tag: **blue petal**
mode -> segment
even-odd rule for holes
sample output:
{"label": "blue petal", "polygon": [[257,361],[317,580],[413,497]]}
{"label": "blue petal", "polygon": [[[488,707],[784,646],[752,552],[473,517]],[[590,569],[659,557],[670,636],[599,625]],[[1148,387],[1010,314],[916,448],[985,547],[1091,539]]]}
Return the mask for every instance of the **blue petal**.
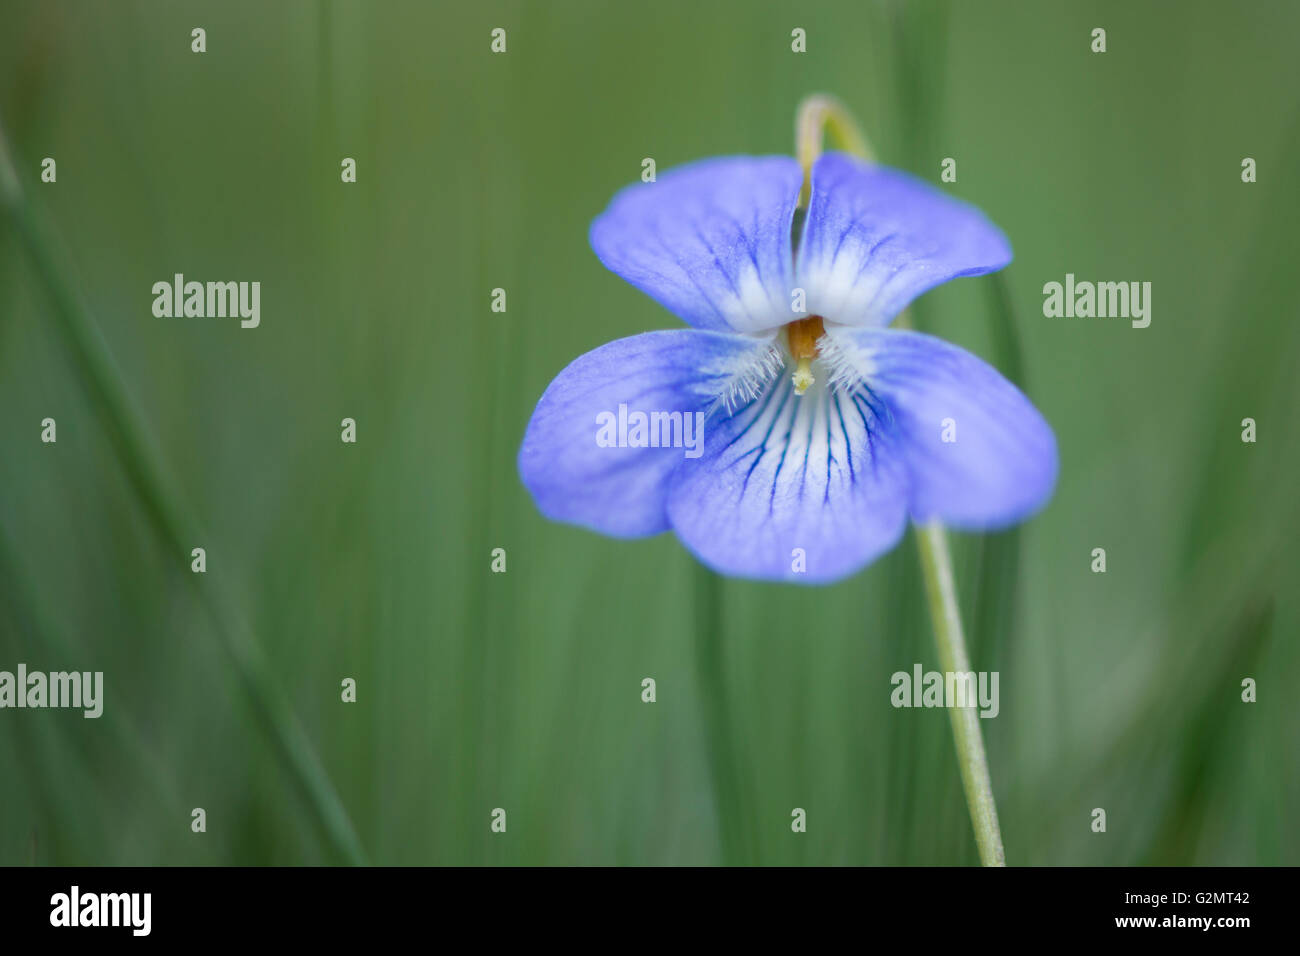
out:
{"label": "blue petal", "polygon": [[[683,463],[674,476],[668,498],[668,516],[678,537],[703,562],[725,575],[813,583],[827,583],[856,571],[897,542],[906,523],[906,479],[885,428],[865,395],[833,394],[819,386],[802,397],[794,394],[789,375],[783,375],[761,396],[733,416],[709,420],[704,457]],[[797,549],[802,549],[806,570],[796,571]]]}
{"label": "blue petal", "polygon": [[884,326],[922,292],[959,276],[976,275],[1000,269],[1011,261],[1012,253],[1005,236],[976,209],[903,172],[870,164],[840,153],[828,153],[819,158],[812,171],[812,196],[796,265],[797,284],[805,289],[808,312],[841,324]]}
{"label": "blue petal", "polygon": [[793,263],[791,224],[803,176],[797,161],[787,157],[739,157],[704,160],[661,173],[656,182],[637,184],[623,189],[590,227],[590,244],[603,264],[692,325],[704,330],[751,332],[774,328],[797,317],[791,311]]}
{"label": "blue petal", "polygon": [[866,386],[887,407],[895,425],[899,451],[905,456],[911,486],[910,509],[915,521],[937,518],[948,524],[969,530],[993,529],[1020,521],[1043,506],[1052,495],[1058,471],[1057,443],[1049,424],[1027,398],[990,365],[959,347],[924,334],[901,330],[828,327],[828,350],[865,380]]}
{"label": "blue petal", "polygon": [[[602,412],[618,417],[621,404],[632,412],[705,413],[717,399],[763,363],[771,348],[766,342],[729,334],[683,330],[653,332],[617,340],[579,357],[558,375],[542,396],[529,423],[517,460],[521,478],[544,515],[618,537],[637,537],[666,531],[665,500],[668,478],[691,450],[686,447],[602,447],[597,440]],[[683,444],[699,431],[677,433]]]}

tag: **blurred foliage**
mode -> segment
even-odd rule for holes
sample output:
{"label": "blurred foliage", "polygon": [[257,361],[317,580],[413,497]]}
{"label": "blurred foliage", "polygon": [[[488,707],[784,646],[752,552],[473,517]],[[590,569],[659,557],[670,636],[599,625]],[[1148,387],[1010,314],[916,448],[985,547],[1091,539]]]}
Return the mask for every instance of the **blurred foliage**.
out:
{"label": "blurred foliage", "polygon": [[[1283,703],[1300,674],[1294,372],[1299,356],[1292,213],[1300,206],[1300,75],[1295,4],[1083,3],[480,2],[86,3],[4,0],[0,15],[0,121],[61,273],[46,283],[13,216],[0,216],[0,668],[104,670],[107,713],[0,711],[0,863],[316,863],[350,858],[330,837],[328,794],[336,794],[369,860],[381,863],[971,864],[976,858],[945,713],[891,708],[889,674],[936,662],[911,540],[855,578],[822,590],[721,580],[698,568],[671,536],[624,543],[542,520],[518,482],[513,459],[533,402],[568,360],[608,340],[678,322],[600,266],[585,244],[588,222],[651,155],[661,168],[714,154],[791,152],[794,106],[809,91],[831,91],[857,111],[881,158],[937,181],[942,157],[958,159],[958,181],[943,188],[979,204],[1010,236],[1018,258],[1001,277],[953,282],[917,303],[917,324],[975,350],[1021,382],[1058,431],[1061,485],[1049,509],[1015,532],[954,539],[974,666],[1001,672],[1001,715],[983,724],[1011,864],[1300,864],[1300,710]],[[197,279],[262,281],[262,324],[153,318],[150,286],[178,271]],[[1041,286],[1065,276],[1153,282],[1153,323],[1043,318]],[[60,295],[79,304],[113,381],[107,403],[58,308]],[[290,707],[311,754],[297,770],[265,700]],[[243,626],[266,670],[268,699],[228,651]],[[210,570],[197,581],[166,528],[194,528]],[[116,430],[115,393],[141,426],[138,447]],[[341,157],[357,158],[359,182],[339,183]],[[42,157],[58,159],[58,183],[38,182]],[[207,809],[208,833],[191,834],[189,808]],[[508,53],[489,53],[489,31],[507,28]],[[341,418],[357,419],[358,444],[339,442]],[[508,809],[507,835],[489,832],[492,808]],[[494,547],[508,549],[508,573],[488,573]],[[508,313],[488,311],[492,288],[508,289]],[[1259,183],[1239,181],[1243,156],[1258,160]],[[44,417],[58,419],[58,444],[39,443]],[[1088,51],[1094,26],[1108,29],[1108,53]],[[790,833],[791,808],[808,810],[808,833]],[[1107,548],[1108,573],[1089,572],[1092,548]],[[1239,702],[1245,676],[1259,681],[1259,703]],[[358,680],[358,703],[339,702],[342,678]],[[808,53],[790,53],[792,27],[808,31]],[[206,28],[208,53],[190,53],[192,27]],[[1239,441],[1242,418],[1258,421],[1258,444]],[[1089,831],[1092,808],[1107,809],[1108,833]],[[640,702],[645,676],[658,681],[658,703]]]}

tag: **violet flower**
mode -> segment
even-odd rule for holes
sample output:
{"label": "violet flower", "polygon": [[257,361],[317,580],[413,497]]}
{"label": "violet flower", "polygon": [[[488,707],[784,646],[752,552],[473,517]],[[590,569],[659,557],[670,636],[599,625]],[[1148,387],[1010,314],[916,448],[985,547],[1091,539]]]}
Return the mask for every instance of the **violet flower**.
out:
{"label": "violet flower", "polygon": [[794,158],[735,156],[691,163],[622,190],[591,226],[590,243],[603,264],[682,318],[692,329],[651,332],[613,341],[578,358],[554,379],[534,410],[518,458],[521,477],[544,515],[618,537],[635,538],[671,530],[702,562],[724,575],[825,584],[851,574],[897,544],[909,519],[971,530],[995,529],[1023,520],[1051,498],[1058,467],[1055,437],[1043,417],[1017,388],[975,355],[935,337],[888,326],[919,294],[950,279],[996,271],[1013,257],[1007,239],[978,210],[903,172],[830,151],[812,165],[809,207],[798,209],[804,172]]}

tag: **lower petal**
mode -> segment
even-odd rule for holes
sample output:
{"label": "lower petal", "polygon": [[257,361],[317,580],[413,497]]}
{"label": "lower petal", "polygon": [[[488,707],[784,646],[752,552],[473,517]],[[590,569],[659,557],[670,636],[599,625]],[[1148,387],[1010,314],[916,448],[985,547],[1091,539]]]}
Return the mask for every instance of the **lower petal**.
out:
{"label": "lower petal", "polygon": [[[666,531],[665,500],[668,476],[690,455],[697,454],[704,441],[696,424],[718,398],[741,393],[752,384],[749,377],[761,373],[771,349],[767,342],[737,335],[687,330],[655,331],[611,342],[576,359],[556,377],[542,396],[529,423],[517,460],[521,478],[545,516],[620,537],[638,537]],[[637,413],[647,416],[646,428],[638,428]]]}
{"label": "lower petal", "polygon": [[1057,444],[1050,426],[1025,395],[988,364],[963,349],[939,339],[913,331],[836,327],[828,327],[830,360],[838,365],[837,379],[848,384],[855,375],[890,410],[900,451],[905,456],[911,488],[910,509],[915,521],[938,519],[953,526],[970,530],[992,529],[1019,522],[1043,506],[1052,497],[1058,470]]}
{"label": "lower petal", "polygon": [[725,575],[824,584],[851,574],[897,543],[906,521],[905,477],[890,447],[890,440],[865,397],[833,393],[820,386],[803,396],[795,396],[789,376],[782,376],[760,397],[730,416],[710,420],[703,457],[683,463],[673,476],[667,503],[669,521],[685,545],[709,566]]}

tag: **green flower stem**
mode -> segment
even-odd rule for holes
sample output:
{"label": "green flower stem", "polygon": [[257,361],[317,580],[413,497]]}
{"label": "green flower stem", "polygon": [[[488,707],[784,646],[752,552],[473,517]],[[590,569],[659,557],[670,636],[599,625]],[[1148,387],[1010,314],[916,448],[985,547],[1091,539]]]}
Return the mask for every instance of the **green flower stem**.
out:
{"label": "green flower stem", "polygon": [[[966,649],[946,532],[939,522],[916,525],[917,542],[941,666],[947,673],[970,672],[969,656]],[[977,710],[972,707],[949,708],[961,776],[983,866],[1005,866],[1005,857]],[[854,118],[839,101],[825,94],[815,94],[802,100],[796,115],[796,156],[804,171],[804,182],[798,208],[806,210],[810,197],[811,168],[822,151],[824,137],[830,137],[840,149],[871,161],[874,157]],[[910,327],[910,317],[905,313],[894,322],[897,327]]]}
{"label": "green flower stem", "polygon": [[[4,129],[0,124],[0,212],[14,225],[20,242],[30,256],[37,278],[48,293],[55,323],[108,436],[159,538],[180,563],[187,562],[190,548],[203,537],[168,479],[168,471],[147,435],[145,425],[122,382],[119,368],[99,329],[80,302],[38,212],[28,204],[9,151]],[[235,609],[235,601],[222,591],[220,579],[209,573],[201,587],[197,575],[181,574],[212,621],[222,647],[229,656],[267,734],[276,745],[285,766],[302,791],[327,842],[338,856],[352,864],[364,864],[367,859],[349,816],[297,716],[282,693],[260,644]]]}
{"label": "green flower stem", "polygon": [[798,205],[800,209],[807,209],[811,188],[810,177],[812,166],[823,150],[823,138],[828,135],[841,150],[869,160],[874,159],[869,144],[852,115],[837,99],[827,94],[813,94],[802,101],[797,111],[795,127],[796,157],[804,170],[804,180]]}
{"label": "green flower stem", "polygon": [[[942,671],[949,673],[963,673],[971,670],[963,633],[946,531],[939,522],[916,525],[918,548]],[[953,730],[963,787],[969,808],[982,864],[986,866],[1005,866],[1005,857],[977,709],[972,706],[948,708]]]}

